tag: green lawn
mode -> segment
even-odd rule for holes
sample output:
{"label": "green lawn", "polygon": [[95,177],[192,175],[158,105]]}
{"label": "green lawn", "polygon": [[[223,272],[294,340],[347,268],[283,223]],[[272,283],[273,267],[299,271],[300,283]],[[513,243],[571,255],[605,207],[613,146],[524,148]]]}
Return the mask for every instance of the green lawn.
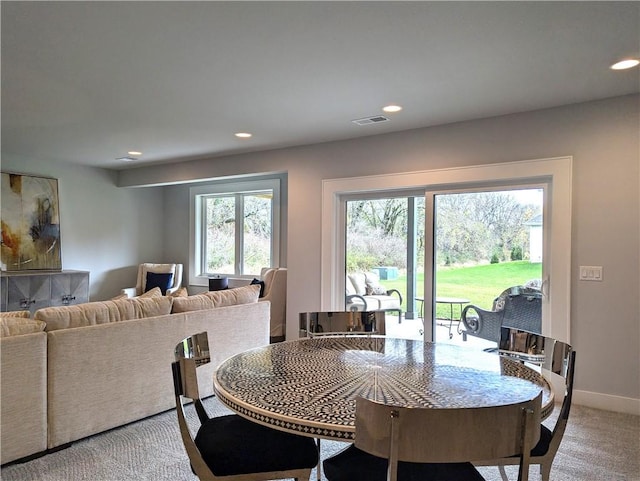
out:
{"label": "green lawn", "polygon": [[[512,286],[523,284],[529,280],[541,278],[542,264],[525,261],[515,261],[495,264],[481,265],[469,267],[442,267],[437,270],[436,277],[436,293],[438,297],[456,297],[469,299],[471,303],[490,310],[494,299],[505,289]],[[403,310],[406,310],[406,275],[393,280],[381,280],[382,284],[389,289],[398,289],[403,295]],[[424,281],[424,275],[420,273],[417,279],[417,286],[418,296],[422,296]],[[439,308],[449,309],[445,305]]]}

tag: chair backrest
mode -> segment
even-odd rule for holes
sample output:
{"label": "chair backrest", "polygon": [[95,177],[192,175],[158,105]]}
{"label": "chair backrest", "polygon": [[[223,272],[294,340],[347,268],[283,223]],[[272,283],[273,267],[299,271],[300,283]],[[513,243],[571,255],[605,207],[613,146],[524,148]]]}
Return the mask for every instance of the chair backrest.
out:
{"label": "chair backrest", "polygon": [[507,293],[504,304],[504,309],[503,326],[526,330],[530,332],[541,333],[542,305],[542,294],[539,290],[517,286],[512,293]]}
{"label": "chair backrest", "polygon": [[270,336],[272,343],[274,339],[284,340],[286,332],[287,283],[287,276],[288,272],[287,268],[263,268],[261,271],[261,279],[264,283],[264,291],[262,296],[259,301],[270,301]]}
{"label": "chair backrest", "polygon": [[299,314],[300,328],[300,335],[303,337],[312,337],[324,335],[355,335],[359,334],[368,335],[386,335],[385,311],[329,311],[327,312],[308,312]]}
{"label": "chair backrest", "polygon": [[[499,348],[500,354],[539,366],[543,372],[562,377],[564,385],[564,397],[558,422],[568,420],[572,397],[576,354],[571,345],[558,340],[535,333],[508,327],[502,327]],[[557,422],[554,434],[559,427]]]}
{"label": "chair backrest", "polygon": [[210,356],[207,332],[202,332],[185,338],[177,344],[174,351],[175,359],[172,366],[177,417],[183,443],[193,469],[200,479],[213,479],[214,477],[209,468],[204,461],[188,425],[184,409],[184,398],[192,399],[200,422],[204,423],[209,417],[199,397],[197,373],[197,368],[210,362]]}
{"label": "chair backrest", "polygon": [[355,445],[361,450],[389,460],[388,480],[396,480],[397,466],[398,461],[421,463],[453,463],[520,455],[523,480],[527,480],[529,452],[540,438],[541,394],[534,399],[520,403],[489,407],[444,409],[395,407],[362,398],[356,399],[356,428]]}

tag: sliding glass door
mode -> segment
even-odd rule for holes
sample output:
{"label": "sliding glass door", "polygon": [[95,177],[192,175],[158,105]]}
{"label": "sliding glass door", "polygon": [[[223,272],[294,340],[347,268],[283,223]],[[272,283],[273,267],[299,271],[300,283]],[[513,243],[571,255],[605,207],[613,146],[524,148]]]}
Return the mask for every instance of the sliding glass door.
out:
{"label": "sliding glass door", "polygon": [[[389,194],[382,196],[363,195],[345,200],[345,265],[344,272],[348,286],[347,294],[373,295],[390,290],[396,290],[402,299],[401,310],[401,318],[414,319],[419,314],[416,310],[416,298],[420,297],[424,289],[424,194],[410,195],[405,194]],[[348,300],[345,308],[350,308]]]}
{"label": "sliding glass door", "polygon": [[[495,341],[486,340],[490,320],[499,318],[498,312],[505,309],[505,302],[513,303],[516,294],[527,291],[529,302],[515,316],[539,316],[531,323],[541,329],[542,319],[542,290],[544,275],[544,220],[543,187],[534,185],[509,189],[440,191],[426,193],[427,202],[433,213],[431,252],[428,278],[432,283],[425,293],[425,299],[432,299],[425,317],[428,325],[432,326],[431,336],[437,340],[453,342],[469,342],[487,346],[495,346]],[[479,328],[477,335],[467,336],[461,318],[464,312],[471,325]]]}

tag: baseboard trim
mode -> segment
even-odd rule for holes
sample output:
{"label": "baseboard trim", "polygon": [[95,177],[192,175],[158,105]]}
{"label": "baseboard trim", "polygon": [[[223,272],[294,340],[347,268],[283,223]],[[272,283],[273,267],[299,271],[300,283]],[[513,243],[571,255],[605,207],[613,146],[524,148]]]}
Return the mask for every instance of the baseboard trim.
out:
{"label": "baseboard trim", "polygon": [[640,399],[629,398],[625,397],[578,390],[574,389],[572,403],[588,407],[629,414],[640,415]]}

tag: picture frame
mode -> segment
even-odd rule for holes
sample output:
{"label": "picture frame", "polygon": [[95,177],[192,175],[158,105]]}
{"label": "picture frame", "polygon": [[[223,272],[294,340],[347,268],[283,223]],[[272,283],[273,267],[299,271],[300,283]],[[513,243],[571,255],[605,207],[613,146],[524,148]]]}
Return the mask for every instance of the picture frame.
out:
{"label": "picture frame", "polygon": [[0,251],[0,271],[51,270],[62,270],[61,253],[58,180],[54,178],[6,172],[2,172],[0,188],[0,212],[1,228]]}

